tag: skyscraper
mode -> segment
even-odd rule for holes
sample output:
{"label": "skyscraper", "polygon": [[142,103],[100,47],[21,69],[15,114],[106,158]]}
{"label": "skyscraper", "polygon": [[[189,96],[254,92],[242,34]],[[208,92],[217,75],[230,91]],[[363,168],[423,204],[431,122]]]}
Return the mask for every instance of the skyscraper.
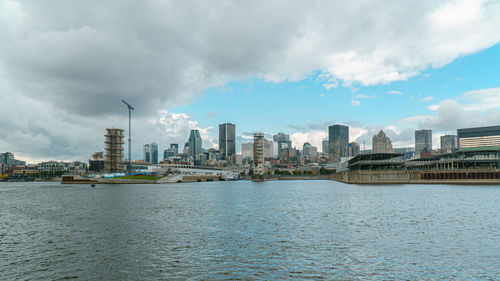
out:
{"label": "skyscraper", "polygon": [[158,145],[156,143],[152,143],[150,144],[151,154],[151,164],[158,164]]}
{"label": "skyscraper", "polygon": [[287,149],[291,149],[292,147],[292,143],[290,139],[290,136],[281,132],[276,135],[273,136],[273,141],[277,143],[278,151],[278,158],[282,159],[281,158],[281,154],[282,150]]}
{"label": "skyscraper", "polygon": [[329,157],[331,161],[335,160],[339,160],[341,157],[345,157],[349,156],[348,148],[349,142],[349,127],[342,125],[334,125],[329,127],[329,147],[328,149],[329,153]]}
{"label": "skyscraper", "polygon": [[175,156],[179,154],[179,145],[175,143],[171,143],[170,146],[170,148],[174,154],[173,156]]}
{"label": "skyscraper", "polygon": [[322,140],[322,153],[324,154],[328,154],[328,151],[329,141],[327,137],[326,139]]}
{"label": "skyscraper", "polygon": [[372,145],[372,153],[392,153],[394,152],[390,138],[388,137],[387,136],[383,130],[380,130],[378,134],[373,136]]}
{"label": "skyscraper", "polygon": [[143,146],[143,160],[148,163],[151,163],[151,148],[150,144],[146,144],[144,145]]}
{"label": "skyscraper", "polygon": [[351,142],[350,144],[349,142],[349,155],[350,157],[354,157],[360,154],[360,146],[359,144],[355,142]]}
{"label": "skyscraper", "polygon": [[458,148],[458,139],[456,135],[445,135],[440,137],[440,141],[441,149],[442,153],[451,153],[455,152]]}
{"label": "skyscraper", "polygon": [[423,129],[421,130],[416,130],[415,133],[415,153],[419,158],[421,151],[427,152],[431,152],[432,150],[432,130]]}
{"label": "skyscraper", "polygon": [[199,132],[199,130],[191,130],[190,136],[189,139],[189,156],[193,158],[193,160],[200,160],[200,155],[203,151],[202,150],[202,141],[201,136]]}
{"label": "skyscraper", "polygon": [[235,125],[230,123],[219,124],[219,149],[222,154],[223,159],[227,159],[226,160],[230,159],[230,157],[236,153],[235,144],[235,138],[236,140],[235,131]]}

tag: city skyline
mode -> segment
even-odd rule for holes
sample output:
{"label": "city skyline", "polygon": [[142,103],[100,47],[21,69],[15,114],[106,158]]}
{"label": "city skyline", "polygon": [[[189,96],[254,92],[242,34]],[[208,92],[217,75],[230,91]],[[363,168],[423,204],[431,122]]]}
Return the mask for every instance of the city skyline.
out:
{"label": "city skyline", "polygon": [[[162,152],[170,143],[185,143],[191,129],[199,129],[204,148],[217,148],[218,125],[229,122],[237,125],[236,148],[238,154],[242,143],[251,141],[255,132],[264,132],[267,137],[282,132],[290,135],[291,142],[299,149],[306,141],[319,149],[328,133],[327,127],[337,123],[349,126],[349,140],[371,149],[371,138],[382,128],[396,148],[414,146],[414,130],[431,128],[433,149],[438,148],[441,136],[455,133],[458,128],[495,125],[500,118],[500,79],[498,75],[500,8],[496,2],[424,1],[409,4],[395,3],[382,9],[372,4],[345,4],[354,17],[338,12],[335,3],[289,5],[285,10],[279,2],[268,3],[264,12],[242,3],[231,5],[186,3],[185,8],[169,7],[182,11],[183,17],[165,20],[161,13],[169,10],[160,3],[144,3],[125,6],[114,2],[96,7],[91,3],[81,6],[61,3],[51,8],[58,13],[49,12],[44,4],[13,1],[0,3],[0,42],[0,118],[6,121],[0,135],[0,151],[13,151],[20,159],[33,163],[49,160],[86,160],[95,152],[104,150],[102,131],[109,127],[128,129],[127,112],[120,100],[125,99],[136,107],[132,119],[132,159],[142,159],[142,144],[156,142]],[[328,20],[333,17],[346,22],[344,30]],[[114,15],[114,21],[101,17],[100,13]],[[207,16],[206,10],[217,11],[214,19]],[[138,20],[128,25],[131,14]],[[165,38],[177,38],[178,45]],[[201,50],[197,38],[205,42]],[[200,20],[194,23],[188,19],[193,17]]]}

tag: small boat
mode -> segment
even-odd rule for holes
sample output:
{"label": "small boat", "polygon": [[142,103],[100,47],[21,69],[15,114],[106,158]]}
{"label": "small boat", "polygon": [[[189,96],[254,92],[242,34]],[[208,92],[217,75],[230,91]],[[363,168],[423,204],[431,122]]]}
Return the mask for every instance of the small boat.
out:
{"label": "small boat", "polygon": [[96,187],[96,185],[94,184],[90,184],[90,187]]}

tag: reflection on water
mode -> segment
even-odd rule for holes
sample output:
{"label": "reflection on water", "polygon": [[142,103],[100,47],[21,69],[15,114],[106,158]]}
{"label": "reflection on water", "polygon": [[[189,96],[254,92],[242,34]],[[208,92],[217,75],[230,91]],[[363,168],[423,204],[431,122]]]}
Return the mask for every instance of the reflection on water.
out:
{"label": "reflection on water", "polygon": [[500,187],[448,186],[365,186],[347,185],[330,181],[281,181],[258,183],[241,181],[162,185],[99,185],[95,188],[79,185],[61,185],[53,183],[0,183],[0,279],[63,279],[72,278],[114,280],[177,279],[288,279],[303,278],[326,279],[452,279],[500,278]]}

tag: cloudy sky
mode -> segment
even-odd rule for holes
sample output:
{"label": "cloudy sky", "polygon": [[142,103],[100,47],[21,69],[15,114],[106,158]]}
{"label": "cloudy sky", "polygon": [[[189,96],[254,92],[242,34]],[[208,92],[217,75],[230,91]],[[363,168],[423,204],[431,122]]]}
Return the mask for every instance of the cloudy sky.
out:
{"label": "cloudy sky", "polygon": [[103,150],[105,127],[127,128],[127,109],[119,100],[123,98],[133,104],[133,159],[141,158],[142,143],[158,142],[161,151],[171,142],[184,144],[192,128],[201,129],[204,148],[215,146],[218,124],[226,121],[236,123],[239,140],[243,141],[256,131],[274,134],[281,131],[292,135],[294,145],[300,147],[307,140],[318,146],[327,133],[327,126],[337,123],[350,125],[350,139],[371,148],[371,138],[378,129],[385,129],[396,147],[413,146],[413,130],[420,128],[433,129],[434,147],[439,147],[438,137],[445,133],[455,133],[457,128],[484,125],[499,125],[500,119],[500,1],[353,1],[90,1],[28,1],[0,0],[0,151],[12,151],[19,158],[34,162],[44,160],[86,160],[94,151]]}

